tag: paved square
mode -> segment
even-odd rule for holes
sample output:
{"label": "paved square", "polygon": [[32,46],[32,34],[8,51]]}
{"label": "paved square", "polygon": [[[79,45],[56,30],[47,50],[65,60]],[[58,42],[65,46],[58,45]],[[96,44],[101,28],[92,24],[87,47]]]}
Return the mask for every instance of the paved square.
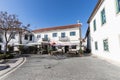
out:
{"label": "paved square", "polygon": [[24,64],[14,72],[9,75],[4,79],[2,80],[120,80],[120,67],[115,66],[103,60],[101,60],[91,56],[87,57],[79,57],[67,58],[64,56],[60,56],[54,57],[56,56],[42,55],[30,55],[32,56],[28,57],[26,63]]}

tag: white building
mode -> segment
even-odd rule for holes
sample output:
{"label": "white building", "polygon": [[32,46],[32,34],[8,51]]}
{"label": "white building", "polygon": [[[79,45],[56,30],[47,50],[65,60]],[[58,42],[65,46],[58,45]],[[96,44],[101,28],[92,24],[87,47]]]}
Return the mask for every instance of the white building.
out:
{"label": "white building", "polygon": [[[37,46],[44,44],[48,45],[50,44],[56,46],[63,46],[68,49],[69,49],[71,45],[71,49],[72,48],[76,50],[79,50],[80,48],[80,30],[81,24],[74,24],[72,25],[60,26],[48,28],[39,29],[35,30],[32,31],[32,33],[24,32],[22,35],[22,45],[30,46],[33,45],[39,45]],[[20,33],[16,32],[12,35],[12,38],[8,44],[9,45],[13,46],[17,45],[21,45],[19,40],[20,40],[19,34]],[[0,50],[3,50],[4,52],[5,46],[5,37],[2,32],[0,35]],[[8,38],[10,34],[8,32],[7,36]],[[14,50],[18,48],[14,47]],[[49,47],[45,48],[48,49],[48,48]]]}
{"label": "white building", "polygon": [[88,22],[88,23],[90,27],[91,41],[92,53],[96,55],[111,59],[113,60],[120,61],[120,0],[99,0],[89,19]]}
{"label": "white building", "polygon": [[74,24],[72,25],[60,26],[48,28],[38,29],[33,31],[35,36],[35,40],[33,41],[40,43],[50,43],[51,45],[54,44],[56,46],[60,46],[58,45],[67,47],[73,45],[74,45],[74,49],[75,49],[79,50],[80,46],[80,30],[81,24]]}
{"label": "white building", "polygon": [[[25,31],[22,35],[21,40],[22,40],[22,44],[25,45],[31,42],[33,42],[34,38],[34,35]],[[20,41],[19,37],[20,39],[19,34],[20,33],[17,32],[13,33],[13,34],[9,43],[7,44],[11,46],[20,45],[20,43],[19,39]],[[0,33],[0,50],[4,51],[5,47],[6,40],[5,39],[5,35],[2,33]],[[10,35],[9,32],[8,34],[7,32],[7,39]],[[15,47],[15,49],[16,49],[16,48]]]}

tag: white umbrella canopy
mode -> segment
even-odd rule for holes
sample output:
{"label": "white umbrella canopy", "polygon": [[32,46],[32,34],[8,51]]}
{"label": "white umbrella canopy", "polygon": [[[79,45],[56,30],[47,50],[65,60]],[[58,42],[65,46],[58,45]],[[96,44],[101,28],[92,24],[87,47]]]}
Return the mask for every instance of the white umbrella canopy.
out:
{"label": "white umbrella canopy", "polygon": [[78,43],[65,42],[58,42],[60,43],[56,43],[55,46],[69,46],[78,45]]}
{"label": "white umbrella canopy", "polygon": [[26,44],[26,46],[30,46],[41,45],[41,43],[35,42],[34,43],[30,43]]}

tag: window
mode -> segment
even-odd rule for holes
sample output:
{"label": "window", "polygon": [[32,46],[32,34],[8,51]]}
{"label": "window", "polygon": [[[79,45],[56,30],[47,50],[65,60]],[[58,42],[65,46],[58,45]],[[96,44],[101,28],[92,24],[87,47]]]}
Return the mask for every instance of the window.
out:
{"label": "window", "polygon": [[93,23],[94,31],[96,31],[96,20],[94,20]]}
{"label": "window", "polygon": [[99,43],[95,42],[95,50],[98,50],[98,44]]}
{"label": "window", "polygon": [[27,40],[28,40],[28,35],[26,33],[24,39]]}
{"label": "window", "polygon": [[2,49],[2,45],[0,45],[0,52]]}
{"label": "window", "polygon": [[104,39],[106,40],[103,40],[104,51],[109,51],[108,40],[109,39]]}
{"label": "window", "polygon": [[0,35],[0,42],[3,42],[2,35]]}
{"label": "window", "polygon": [[47,39],[48,37],[48,35],[44,35],[44,38]]}
{"label": "window", "polygon": [[11,39],[15,39],[15,34],[17,33],[13,32],[11,34]]}
{"label": "window", "polygon": [[57,33],[53,33],[52,35],[53,37],[57,37]]}
{"label": "window", "polygon": [[41,35],[37,35],[37,38],[41,38]]}
{"label": "window", "polygon": [[61,33],[61,37],[64,38],[65,37],[65,33]]}
{"label": "window", "polygon": [[117,8],[117,13],[119,13],[120,11],[120,0],[117,0],[116,4]]}
{"label": "window", "polygon": [[76,32],[70,32],[70,36],[75,36],[76,34]]}
{"label": "window", "polygon": [[76,49],[76,45],[72,45],[71,47],[72,49]]}
{"label": "window", "polygon": [[31,34],[29,40],[32,41],[32,36]]}
{"label": "window", "polygon": [[104,8],[101,12],[101,21],[102,25],[106,23],[106,19],[105,10]]}

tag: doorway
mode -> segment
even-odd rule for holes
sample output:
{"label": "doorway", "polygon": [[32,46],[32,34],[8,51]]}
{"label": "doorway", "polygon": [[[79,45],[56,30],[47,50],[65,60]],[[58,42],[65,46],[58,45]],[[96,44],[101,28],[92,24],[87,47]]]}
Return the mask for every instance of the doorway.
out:
{"label": "doorway", "polygon": [[0,52],[2,47],[0,44]]}
{"label": "doorway", "polygon": [[69,46],[65,46],[65,52],[66,54],[69,50]]}

